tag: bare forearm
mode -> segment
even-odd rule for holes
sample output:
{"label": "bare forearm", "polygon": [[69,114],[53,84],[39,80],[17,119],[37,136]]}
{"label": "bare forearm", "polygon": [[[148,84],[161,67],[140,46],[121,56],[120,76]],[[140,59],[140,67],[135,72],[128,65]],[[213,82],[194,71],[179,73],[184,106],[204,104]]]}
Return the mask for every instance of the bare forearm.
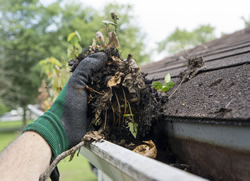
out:
{"label": "bare forearm", "polygon": [[27,181],[30,180],[35,181],[33,180],[38,180],[40,175],[44,172],[49,165],[52,153],[50,147],[44,139],[38,134],[36,132],[28,131],[23,134],[10,145],[6,148],[0,156],[0,171],[1,175],[0,180],[8,181],[9,180],[18,180],[22,181],[23,180]]}

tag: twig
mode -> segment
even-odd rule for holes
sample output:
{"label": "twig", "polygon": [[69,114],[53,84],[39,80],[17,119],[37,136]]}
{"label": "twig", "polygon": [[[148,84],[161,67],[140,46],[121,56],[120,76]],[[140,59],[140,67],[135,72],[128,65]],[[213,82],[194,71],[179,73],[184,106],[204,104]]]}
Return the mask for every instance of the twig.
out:
{"label": "twig", "polygon": [[181,46],[185,51],[187,53],[188,57],[191,57],[187,50],[184,48],[183,43],[182,41]]}
{"label": "twig", "polygon": [[107,108],[105,111],[105,118],[104,127],[104,131],[106,129],[107,119]]}
{"label": "twig", "polygon": [[73,152],[70,156],[69,162],[72,161],[76,152]]}
{"label": "twig", "polygon": [[172,93],[168,98],[170,99],[179,88],[184,81],[185,79],[185,77],[184,77],[178,86]]}
{"label": "twig", "polygon": [[47,169],[44,173],[40,176],[39,181],[45,181],[50,176],[52,172],[60,161],[66,157],[72,154],[82,147],[85,143],[86,142],[82,140],[82,141],[70,149],[62,153],[56,157],[56,158]]}
{"label": "twig", "polygon": [[105,95],[104,94],[97,91],[90,87],[86,85],[85,88],[89,90],[90,92],[94,92],[101,95]]}
{"label": "twig", "polygon": [[227,109],[229,105],[230,105],[233,100],[232,98],[232,100],[228,102],[228,104],[224,107]]}
{"label": "twig", "polygon": [[106,46],[106,39],[107,29],[107,25],[105,25],[104,28],[104,43],[103,41],[102,45],[105,50]]}
{"label": "twig", "polygon": [[111,107],[113,114],[113,127],[114,127],[116,122],[115,113],[114,107],[113,107],[111,103]]}

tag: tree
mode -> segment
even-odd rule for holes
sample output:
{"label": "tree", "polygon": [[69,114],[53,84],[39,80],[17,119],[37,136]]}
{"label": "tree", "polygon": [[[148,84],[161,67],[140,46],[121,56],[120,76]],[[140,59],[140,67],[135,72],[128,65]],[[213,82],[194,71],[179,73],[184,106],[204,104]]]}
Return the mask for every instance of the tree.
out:
{"label": "tree", "polygon": [[3,103],[1,99],[0,100],[0,116],[1,116],[9,110],[7,106]]}
{"label": "tree", "polygon": [[243,20],[245,27],[246,28],[250,26],[250,16],[249,14],[248,18],[243,16],[240,18]]}
{"label": "tree", "polygon": [[[97,10],[88,7],[84,7],[78,3],[68,3],[58,0],[50,4],[45,6],[38,0],[7,0],[9,1],[0,0],[0,56],[1,60],[0,77],[0,95],[4,104],[13,107],[21,106],[24,111],[23,119],[26,124],[26,110],[27,104],[35,103],[38,92],[38,88],[41,83],[40,70],[36,66],[39,61],[52,56],[59,60],[66,59],[67,41],[67,35],[73,31],[77,30],[82,37],[81,46],[86,50],[91,43],[94,37],[96,32],[103,29],[102,18]],[[119,18],[128,20],[126,26],[122,27],[122,31],[118,33],[121,37],[125,34],[121,41],[127,37],[125,47],[130,47],[131,53],[135,52],[135,57],[138,57],[138,60],[146,60],[146,55],[141,52],[144,46],[137,37],[140,33],[138,28],[129,25],[128,21],[133,19],[123,18],[124,14]],[[132,9],[115,5],[111,5],[122,9],[118,11],[129,13]]]}
{"label": "tree", "polygon": [[[0,23],[1,49],[0,49],[2,57],[1,61],[3,65],[4,72],[1,76],[1,83],[3,79],[5,84],[1,88],[3,91],[1,96],[4,102],[13,108],[17,105],[22,107],[24,111],[23,118],[25,125],[26,123],[26,110],[27,104],[33,102],[36,96],[37,87],[40,83],[32,80],[35,78],[31,69],[37,60],[41,59],[45,52],[45,48],[42,43],[41,38],[45,29],[49,22],[41,24],[42,22],[41,16],[44,9],[38,1],[29,2],[31,1],[15,1],[11,0],[9,1],[1,1],[1,18]],[[37,14],[37,16],[33,15]]]}
{"label": "tree", "polygon": [[161,52],[165,50],[166,50],[170,53],[176,53],[184,49],[191,48],[198,45],[214,39],[215,37],[214,32],[215,28],[209,25],[201,25],[192,31],[188,31],[184,29],[182,30],[178,28],[176,28],[174,32],[169,36],[165,39],[159,43],[158,47],[158,51]]}

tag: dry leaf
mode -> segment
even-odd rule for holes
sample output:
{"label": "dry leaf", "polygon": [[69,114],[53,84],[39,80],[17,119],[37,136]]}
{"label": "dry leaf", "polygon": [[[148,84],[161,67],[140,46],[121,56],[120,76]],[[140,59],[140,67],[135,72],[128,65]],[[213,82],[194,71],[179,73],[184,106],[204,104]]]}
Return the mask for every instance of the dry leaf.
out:
{"label": "dry leaf", "polygon": [[96,38],[100,41],[104,42],[104,38],[103,34],[99,31],[97,32],[96,33]]}
{"label": "dry leaf", "polygon": [[99,30],[96,34],[97,41],[98,40],[102,42],[102,45],[105,49],[106,45],[105,40],[103,35]]}
{"label": "dry leaf", "polygon": [[85,56],[86,56],[91,53],[91,54],[96,52],[97,48],[99,51],[100,47],[100,46],[96,44],[96,40],[94,39],[93,38],[92,45],[89,46],[88,52],[86,52]]}
{"label": "dry leaf", "polygon": [[131,73],[127,74],[123,81],[122,85],[125,87],[127,87],[129,92],[131,93],[135,93],[146,87],[142,74],[139,72],[137,73]]}
{"label": "dry leaf", "polygon": [[119,143],[119,145],[125,145],[126,141],[125,139],[121,139]]}
{"label": "dry leaf", "polygon": [[141,90],[146,88],[146,87],[143,75],[142,74],[139,70],[139,67],[137,65],[135,60],[130,58],[130,59],[127,60],[128,68],[130,73],[126,75],[126,77],[124,79],[122,84],[123,86],[128,88],[128,91],[132,94],[140,91]]}
{"label": "dry leaf", "polygon": [[92,46],[94,48],[97,46],[96,41],[97,40],[93,39],[91,47]]}
{"label": "dry leaf", "polygon": [[96,106],[95,111],[95,116],[93,119],[92,117],[91,124],[95,124],[96,126],[101,124],[102,123],[102,119],[101,121],[100,116],[103,110],[106,110],[104,109],[108,106],[107,105],[111,100],[113,95],[112,90],[113,89],[109,89],[109,90],[104,93],[104,94],[100,99],[100,101],[98,105]]}
{"label": "dry leaf", "polygon": [[124,80],[122,84],[124,87],[127,87],[130,93],[136,93],[136,90],[133,83],[134,83],[133,80],[132,74],[127,74],[125,78],[124,79]]}
{"label": "dry leaf", "polygon": [[124,76],[124,73],[120,72],[116,72],[114,76],[112,76],[110,80],[107,82],[107,86],[110,87],[116,86],[116,85],[120,84],[121,80],[121,77]]}
{"label": "dry leaf", "polygon": [[123,61],[119,58],[115,56],[113,56],[111,57],[113,61],[108,61],[107,64],[110,65],[115,64],[119,64],[120,68],[123,64]]}
{"label": "dry leaf", "polygon": [[112,60],[115,62],[120,64],[121,62],[122,64],[122,60],[119,58],[115,56],[112,56]]}
{"label": "dry leaf", "polygon": [[135,146],[135,144],[131,142],[128,146],[133,147]]}
{"label": "dry leaf", "polygon": [[156,158],[157,154],[157,149],[153,141],[151,140],[147,141],[142,141],[147,144],[143,144],[136,147],[133,151],[142,155],[152,158]]}
{"label": "dry leaf", "polygon": [[133,59],[129,59],[128,61],[129,67],[131,70],[132,71],[137,71],[139,68],[135,60]]}
{"label": "dry leaf", "polygon": [[109,42],[107,46],[107,48],[109,48],[113,47],[119,49],[120,48],[119,45],[119,41],[117,36],[115,32],[113,31],[112,31],[108,33],[109,38]]}
{"label": "dry leaf", "polygon": [[97,131],[91,131],[87,132],[83,138],[83,140],[88,142],[91,141],[98,141],[102,139],[104,139],[104,135],[100,133]]}

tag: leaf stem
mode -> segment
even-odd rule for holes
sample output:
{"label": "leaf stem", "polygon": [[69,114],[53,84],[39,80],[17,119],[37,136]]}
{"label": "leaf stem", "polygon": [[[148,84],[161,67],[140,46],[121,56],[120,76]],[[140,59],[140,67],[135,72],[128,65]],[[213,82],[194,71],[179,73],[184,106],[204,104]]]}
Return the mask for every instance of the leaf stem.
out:
{"label": "leaf stem", "polygon": [[[125,92],[122,86],[122,89],[124,97],[124,115],[126,114],[127,108],[127,101]],[[124,117],[123,115],[123,119],[122,122],[124,122]]]}
{"label": "leaf stem", "polygon": [[120,128],[121,116],[121,109],[119,100],[116,92],[114,91],[116,99],[118,105],[119,117],[119,123],[118,127]]}

